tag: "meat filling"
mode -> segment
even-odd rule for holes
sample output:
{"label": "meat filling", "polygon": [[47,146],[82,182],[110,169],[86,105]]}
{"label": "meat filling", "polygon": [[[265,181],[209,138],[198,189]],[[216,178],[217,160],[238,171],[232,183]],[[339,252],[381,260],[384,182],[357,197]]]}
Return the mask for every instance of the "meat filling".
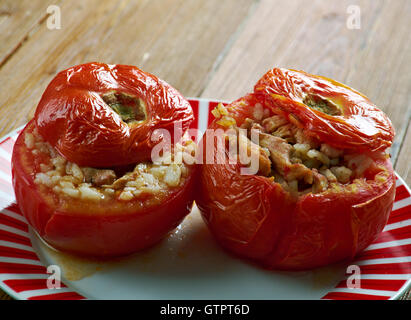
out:
{"label": "meat filling", "polygon": [[82,168],[84,175],[84,179],[86,183],[90,183],[96,186],[109,185],[113,183],[117,178],[116,179],[116,174],[114,170],[106,169],[98,169],[86,167]]}
{"label": "meat filling", "polygon": [[117,113],[124,122],[128,123],[132,123],[137,121],[141,121],[146,119],[146,110],[144,102],[140,99],[128,94],[122,92],[118,92],[112,91],[101,95],[101,97],[106,104]]}
{"label": "meat filling", "polygon": [[[259,169],[258,174],[269,177],[273,177],[275,182],[279,183],[287,190],[292,193],[304,194],[309,192],[318,193],[325,191],[332,185],[345,184],[351,183],[355,178],[361,178],[364,171],[375,163],[371,158],[364,155],[354,155],[344,150],[337,149],[311,136],[282,115],[273,113],[267,109],[259,110],[263,107],[255,105],[259,112],[254,111],[251,117],[245,119],[239,127],[247,130],[247,139],[251,139],[251,130],[257,130],[259,139],[258,148]],[[237,128],[237,124],[223,105],[219,105],[216,109],[219,111],[213,114],[219,118],[218,123],[226,127]],[[338,114],[339,110],[332,104],[321,103],[311,99],[310,107],[316,106],[332,114]]]}
{"label": "meat filling", "polygon": [[[181,153],[195,154],[195,144],[191,141],[186,141],[184,145],[176,144],[174,153],[164,154],[161,159],[157,159],[156,163],[148,162],[140,163],[124,167],[108,168],[99,168],[81,167],[74,163],[64,160],[34,129],[33,133],[25,133],[25,144],[34,157],[34,183],[50,188],[56,193],[64,197],[83,199],[95,201],[109,199],[117,199],[123,201],[145,199],[149,197],[158,197],[183,184],[189,173],[189,169],[183,162],[173,161],[174,158],[182,158]],[[165,160],[170,159],[171,163]]]}

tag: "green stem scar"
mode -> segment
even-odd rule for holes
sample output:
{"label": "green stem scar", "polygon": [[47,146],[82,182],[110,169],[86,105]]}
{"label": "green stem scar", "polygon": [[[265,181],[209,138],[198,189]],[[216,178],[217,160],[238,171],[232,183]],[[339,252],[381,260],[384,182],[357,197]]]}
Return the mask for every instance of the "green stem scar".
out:
{"label": "green stem scar", "polygon": [[324,113],[332,116],[341,115],[342,113],[339,107],[339,106],[328,100],[316,95],[308,94],[303,100],[302,102],[309,107],[313,109]]}
{"label": "green stem scar", "polygon": [[125,93],[121,92],[111,91],[112,92],[105,93],[101,95],[102,99],[110,108],[120,116],[122,120],[128,124],[134,122],[142,121],[146,119],[146,113],[145,106],[144,102],[140,99],[132,95]]}

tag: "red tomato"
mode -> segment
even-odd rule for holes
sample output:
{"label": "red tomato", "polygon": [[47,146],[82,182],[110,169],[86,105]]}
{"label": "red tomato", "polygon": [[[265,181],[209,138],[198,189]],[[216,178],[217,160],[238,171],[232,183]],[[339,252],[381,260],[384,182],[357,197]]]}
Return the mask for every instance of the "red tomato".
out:
{"label": "red tomato", "polygon": [[[124,165],[149,160],[152,148],[157,142],[149,140],[155,129],[167,129],[173,138],[175,124],[180,127],[182,134],[188,128],[194,117],[190,104],[179,92],[160,79],[133,66],[119,65],[109,65],[101,63],[89,63],[70,68],[59,73],[51,82],[46,89],[36,110],[35,117],[36,124],[40,133],[64,158],[81,166],[98,167],[106,167]],[[119,111],[126,112],[127,121],[122,121]]]}
{"label": "red tomato", "polygon": [[[346,86],[331,79],[306,73],[302,71],[274,68],[266,73],[256,84],[254,90],[266,104],[283,111],[288,115],[292,115],[310,134],[331,145],[338,148],[348,148],[360,151],[370,151],[384,150],[391,145],[394,135],[394,130],[388,117],[362,94]],[[334,110],[333,114],[327,114],[316,109],[307,107],[306,100],[315,99],[327,100]]]}
{"label": "red tomato", "polygon": [[[196,197],[196,202],[212,234],[225,249],[241,257],[250,259],[268,268],[291,270],[310,269],[353,257],[371,243],[382,230],[392,209],[395,191],[395,179],[391,162],[376,151],[383,150],[392,143],[393,131],[391,124],[385,115],[361,95],[347,87],[330,80],[286,70],[273,70],[263,77],[254,88],[256,92],[238,100],[227,106],[230,115],[241,125],[247,117],[251,118],[254,110],[254,105],[259,102],[277,113],[281,113],[303,129],[306,134],[314,136],[325,142],[353,153],[365,150],[367,154],[374,155],[375,164],[365,171],[362,177],[336,188],[330,188],[322,192],[293,196],[270,178],[259,175],[240,175],[241,163],[229,164],[227,156],[227,150],[218,146],[217,140],[211,143],[214,147],[214,163],[205,163],[200,166],[200,187]],[[306,92],[319,94],[338,103],[341,113],[332,116],[302,104]],[[215,119],[208,129],[222,128]],[[207,135],[203,136],[202,146],[207,146]]]}
{"label": "red tomato", "polygon": [[31,121],[17,138],[12,155],[12,168],[13,184],[18,205],[29,223],[43,239],[53,247],[61,250],[83,255],[99,257],[109,257],[129,254],[153,245],[162,239],[170,231],[179,225],[186,215],[190,212],[193,201],[194,168],[189,167],[189,174],[183,185],[170,190],[166,197],[152,201],[132,200],[125,202],[116,199],[108,203],[96,202],[91,200],[71,199],[60,198],[51,188],[34,183],[35,173],[40,171],[39,165],[42,161],[41,154],[34,156],[26,146],[24,141],[25,133],[32,132],[35,127],[35,122]]}

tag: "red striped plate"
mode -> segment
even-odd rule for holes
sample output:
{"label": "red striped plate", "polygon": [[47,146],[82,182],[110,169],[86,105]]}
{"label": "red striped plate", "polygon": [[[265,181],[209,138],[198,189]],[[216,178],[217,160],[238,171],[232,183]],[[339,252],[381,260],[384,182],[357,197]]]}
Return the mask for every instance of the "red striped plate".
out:
{"label": "red striped plate", "polygon": [[[48,289],[47,282],[51,275],[48,271],[48,265],[57,263],[54,256],[50,255],[31,230],[15,202],[14,193],[11,182],[10,164],[12,149],[19,129],[0,140],[0,287],[16,299],[36,300],[51,299],[250,299],[397,299],[402,297],[411,286],[411,192],[402,179],[398,176],[394,207],[386,227],[376,240],[351,263],[360,269],[360,285],[352,288],[350,280],[352,274],[346,265],[337,265],[306,272],[278,272],[262,270],[227,255],[215,244],[206,230],[195,209],[179,228],[162,243],[147,252],[131,257],[121,263],[91,274],[77,281],[69,280],[63,276],[63,281],[60,288]],[[218,102],[194,98],[190,100],[197,120],[191,128],[198,128],[202,134],[212,119],[211,111]]]}

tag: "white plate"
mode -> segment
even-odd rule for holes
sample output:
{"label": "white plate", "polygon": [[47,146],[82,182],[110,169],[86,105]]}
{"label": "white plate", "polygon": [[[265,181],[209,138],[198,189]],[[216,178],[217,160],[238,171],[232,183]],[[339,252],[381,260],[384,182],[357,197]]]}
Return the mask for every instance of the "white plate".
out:
{"label": "white plate", "polygon": [[[411,193],[401,178],[397,178],[397,193],[393,211],[387,225],[375,242],[371,245],[350,264],[338,264],[305,272],[288,272],[268,271],[229,255],[219,247],[211,236],[202,220],[196,207],[178,228],[159,244],[152,248],[129,257],[109,262],[87,261],[59,253],[46,246],[27,225],[26,221],[15,204],[14,193],[11,185],[10,162],[12,148],[19,129],[0,140],[0,205],[3,209],[0,213],[0,287],[16,299],[183,299],[260,299],[396,299],[401,297],[411,286]],[[209,112],[218,102],[193,98],[191,102],[197,119],[194,125],[204,132],[210,120]],[[350,265],[358,265],[361,271],[360,288],[347,288],[347,280],[351,273],[346,269]],[[62,288],[48,289],[47,284],[55,285],[56,269],[62,274]]]}

